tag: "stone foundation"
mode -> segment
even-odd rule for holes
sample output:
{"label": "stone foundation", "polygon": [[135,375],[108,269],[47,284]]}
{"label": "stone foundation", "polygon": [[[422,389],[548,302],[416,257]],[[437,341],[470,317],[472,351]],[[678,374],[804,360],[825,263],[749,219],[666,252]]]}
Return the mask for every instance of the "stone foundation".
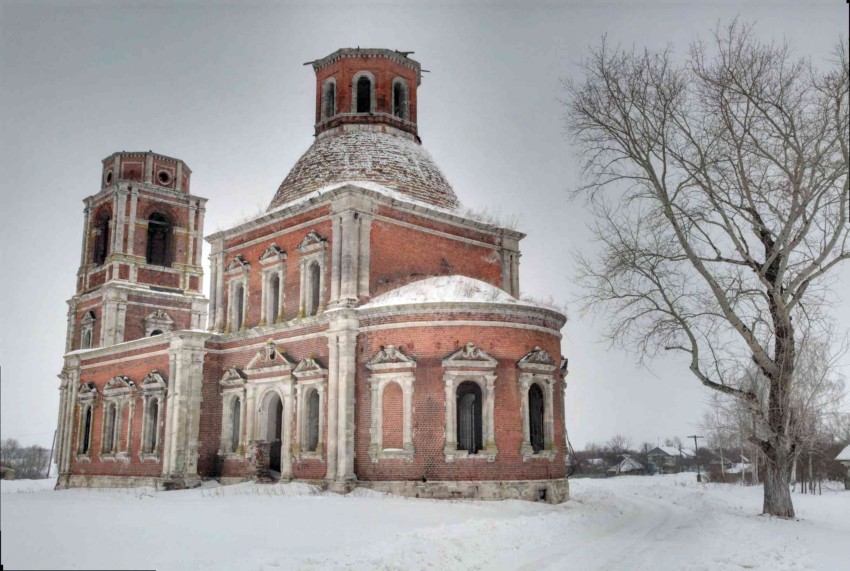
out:
{"label": "stone foundation", "polygon": [[569,480],[563,479],[502,481],[358,481],[357,486],[379,491],[409,497],[437,499],[466,499],[493,500],[516,499],[530,501],[540,501],[552,504],[563,503],[569,499]]}
{"label": "stone foundation", "polygon": [[[358,487],[408,497],[435,499],[462,499],[495,500],[516,499],[528,501],[538,501],[554,504],[563,503],[569,499],[569,484],[567,479],[547,479],[549,480],[479,481],[351,481],[328,484],[327,488],[338,493],[347,493]],[[199,486],[202,480],[184,481],[180,479],[153,477],[142,477],[62,475],[57,481],[56,489],[83,488],[116,488],[149,487],[162,491],[191,488]],[[230,485],[250,481],[249,479],[237,477],[222,477],[217,480],[224,485]],[[311,480],[295,480],[314,485],[324,486],[327,482]],[[268,483],[267,477],[260,480]]]}
{"label": "stone foundation", "polygon": [[200,478],[189,480],[181,478],[148,477],[90,475],[60,475],[55,486],[56,490],[75,488],[121,488],[152,487],[159,491],[163,491],[192,488],[200,486],[201,482]]}

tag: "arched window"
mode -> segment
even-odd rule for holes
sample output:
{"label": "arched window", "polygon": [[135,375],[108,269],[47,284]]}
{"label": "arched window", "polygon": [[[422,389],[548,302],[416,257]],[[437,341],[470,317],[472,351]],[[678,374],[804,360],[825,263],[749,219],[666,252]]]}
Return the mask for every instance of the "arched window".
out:
{"label": "arched window", "polygon": [[407,87],[404,81],[400,79],[396,79],[393,84],[393,105],[392,107],[394,116],[406,120],[408,119],[408,98]]}
{"label": "arched window", "polygon": [[90,405],[85,407],[85,411],[82,416],[83,419],[79,450],[80,454],[88,454],[91,441],[92,417],[92,409]]}
{"label": "arched window", "polygon": [[544,396],[539,384],[535,383],[530,386],[528,393],[529,419],[529,427],[530,441],[532,448],[535,453],[542,451],[545,447],[544,402]]}
{"label": "arched window", "polygon": [[319,431],[319,417],[320,397],[318,391],[314,389],[309,392],[307,399],[307,418],[305,440],[305,452],[314,452],[318,449]]}
{"label": "arched window", "polygon": [[243,316],[244,302],[244,285],[240,283],[235,285],[233,297],[233,331],[239,331],[242,327],[244,315]]}
{"label": "arched window", "polygon": [[309,302],[307,310],[307,315],[310,316],[317,314],[321,299],[320,282],[320,266],[317,262],[313,262],[309,267],[308,271],[309,289]]}
{"label": "arched window", "polygon": [[151,398],[148,402],[145,413],[145,435],[142,447],[143,453],[155,453],[157,449],[158,431],[158,425],[159,403],[157,398]]}
{"label": "arched window", "polygon": [[356,83],[356,113],[368,113],[371,111],[372,85],[370,78],[364,75],[359,78]]}
{"label": "arched window", "polygon": [[117,406],[115,403],[111,403],[107,406],[104,424],[104,436],[102,448],[102,452],[105,454],[109,454],[114,453],[118,439],[117,436],[118,429]]}
{"label": "arched window", "polygon": [[171,261],[172,224],[166,216],[160,213],[155,213],[150,216],[148,223],[147,240],[147,254],[146,259],[148,264],[170,267]]}
{"label": "arched window", "polygon": [[269,294],[270,300],[267,322],[271,324],[275,322],[281,313],[280,300],[280,275],[276,273],[271,276],[269,283],[270,290]]}
{"label": "arched window", "polygon": [[328,119],[336,115],[336,85],[334,81],[327,81],[324,86],[322,109],[322,119]]}
{"label": "arched window", "polygon": [[93,263],[97,265],[102,265],[105,261],[109,253],[110,241],[110,226],[111,218],[109,212],[102,212],[98,217],[95,224],[95,235],[93,251]]}
{"label": "arched window", "polygon": [[151,332],[150,337],[161,335],[164,333],[162,331],[158,329],[155,329]]}
{"label": "arched window", "polygon": [[482,427],[482,393],[478,384],[471,381],[465,381],[458,386],[456,395],[457,419],[457,450],[467,450],[469,454],[474,454],[483,448]]}
{"label": "arched window", "polygon": [[232,399],[231,406],[231,430],[229,448],[229,452],[237,452],[240,444],[241,430],[241,399],[237,397]]}

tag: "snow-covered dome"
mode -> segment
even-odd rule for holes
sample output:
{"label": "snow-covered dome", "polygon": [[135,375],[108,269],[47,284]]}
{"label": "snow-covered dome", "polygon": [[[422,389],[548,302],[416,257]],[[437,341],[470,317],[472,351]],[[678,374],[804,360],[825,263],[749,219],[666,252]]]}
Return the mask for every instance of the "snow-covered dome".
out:
{"label": "snow-covered dome", "polygon": [[365,125],[346,125],[335,130],[322,133],[296,163],[284,180],[269,206],[270,211],[327,186],[354,181],[368,181],[376,183],[422,203],[449,209],[457,209],[458,201],[452,188],[427,151],[407,134],[385,126],[376,129]]}
{"label": "snow-covered dome", "polygon": [[521,302],[501,289],[486,282],[465,276],[454,275],[434,277],[420,280],[397,288],[375,297],[362,307],[366,308],[393,305],[450,302],[508,303],[512,304],[535,305],[528,302]]}

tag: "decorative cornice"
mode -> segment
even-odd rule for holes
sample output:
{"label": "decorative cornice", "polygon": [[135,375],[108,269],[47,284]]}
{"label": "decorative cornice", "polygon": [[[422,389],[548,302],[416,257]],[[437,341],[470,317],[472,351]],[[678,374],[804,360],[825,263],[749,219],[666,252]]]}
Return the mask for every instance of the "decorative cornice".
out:
{"label": "decorative cornice", "polygon": [[457,351],[442,361],[443,368],[456,368],[460,367],[467,368],[494,368],[498,365],[498,361],[471,342],[466,344],[463,348]]}

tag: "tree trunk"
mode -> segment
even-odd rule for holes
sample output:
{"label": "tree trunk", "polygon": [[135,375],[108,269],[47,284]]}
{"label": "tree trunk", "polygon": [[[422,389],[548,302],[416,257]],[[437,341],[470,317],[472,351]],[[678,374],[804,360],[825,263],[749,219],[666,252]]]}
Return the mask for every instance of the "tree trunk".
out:
{"label": "tree trunk", "polygon": [[763,473],[764,493],[763,514],[786,518],[791,518],[795,517],[789,486],[790,467],[787,454],[778,447],[773,446],[770,453],[766,453],[766,460]]}

